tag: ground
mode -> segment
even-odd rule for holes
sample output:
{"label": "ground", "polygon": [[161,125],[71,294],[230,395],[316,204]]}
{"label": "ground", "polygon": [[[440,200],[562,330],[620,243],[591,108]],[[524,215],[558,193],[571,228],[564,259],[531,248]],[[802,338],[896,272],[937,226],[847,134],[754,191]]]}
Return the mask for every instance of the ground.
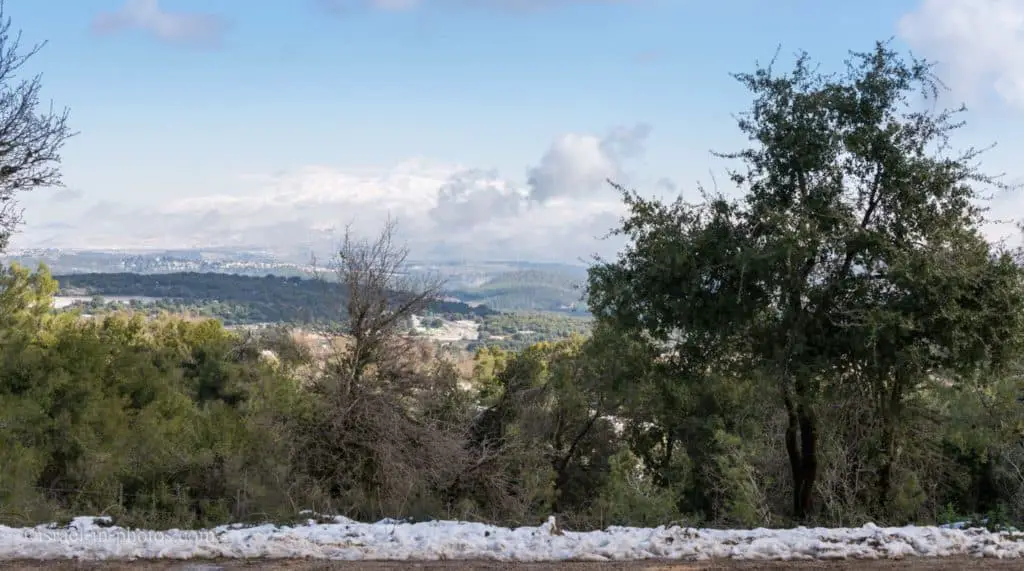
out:
{"label": "ground", "polygon": [[1020,560],[972,559],[958,558],[909,558],[897,561],[885,560],[786,562],[724,561],[693,563],[643,561],[616,563],[566,563],[514,564],[483,561],[421,562],[337,562],[294,560],[228,560],[201,562],[186,562],[165,560],[128,562],[86,562],[64,561],[57,562],[19,561],[0,562],[0,569],[14,569],[30,571],[48,569],[67,571],[118,571],[136,569],[155,571],[227,571],[239,569],[256,570],[324,571],[337,570],[351,571],[358,570],[381,571],[394,569],[432,571],[449,570],[490,570],[513,569],[529,571],[611,571],[615,570],[646,571],[678,570],[683,571],[723,571],[847,569],[926,571],[991,570],[1017,570],[1023,568]]}

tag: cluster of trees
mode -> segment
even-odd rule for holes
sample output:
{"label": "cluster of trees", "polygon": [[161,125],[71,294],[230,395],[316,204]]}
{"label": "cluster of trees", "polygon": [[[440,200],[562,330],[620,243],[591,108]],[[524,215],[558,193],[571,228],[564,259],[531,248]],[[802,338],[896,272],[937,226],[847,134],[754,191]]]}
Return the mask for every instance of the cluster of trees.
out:
{"label": "cluster of trees", "polygon": [[585,279],[563,271],[544,269],[529,269],[500,274],[475,288],[456,291],[451,294],[461,299],[481,303],[500,311],[527,310],[525,311],[586,312],[582,302],[581,287]]}
{"label": "cluster of trees", "polygon": [[502,313],[485,317],[481,323],[479,340],[469,345],[469,349],[474,350],[484,347],[493,347],[508,350],[519,350],[538,342],[564,339],[577,335],[587,335],[590,331],[593,320],[587,316],[548,312],[518,312],[514,313]]}
{"label": "cluster of trees", "polygon": [[[212,301],[188,301],[181,299],[160,298],[151,300],[131,299],[124,301],[112,301],[101,296],[94,296],[87,301],[76,301],[62,308],[64,311],[77,312],[94,316],[115,313],[125,308],[129,308],[135,312],[153,317],[159,317],[165,314],[191,315],[217,319],[227,326],[252,325],[280,322],[274,319],[281,319],[280,323],[295,323],[294,315],[287,315],[283,312],[261,305],[255,307],[247,303]],[[282,319],[290,316],[292,319]]]}
{"label": "cluster of trees", "polygon": [[[68,305],[70,311],[80,310],[91,315],[104,315],[118,312],[124,306],[106,302],[103,296],[129,297],[134,296],[150,298],[129,300],[125,305],[132,310],[154,317],[167,313],[216,318],[228,326],[259,324],[280,324],[300,326],[345,319],[344,289],[341,284],[305,278],[272,276],[257,277],[231,274],[182,272],[161,274],[107,273],[73,274],[55,277],[60,286],[60,293],[94,297]],[[485,345],[511,349],[521,349],[535,342],[567,338],[574,334],[587,334],[592,320],[589,316],[552,313],[501,313],[485,305],[471,306],[462,302],[434,299],[425,310],[429,326],[440,327],[442,318],[449,320],[473,320],[480,324],[481,339],[469,348],[474,350]]]}
{"label": "cluster of trees", "polygon": [[[945,506],[1024,515],[1024,415],[1021,370],[1024,294],[1017,252],[985,241],[982,189],[1000,184],[975,168],[976,151],[953,152],[949,136],[960,126],[956,111],[928,111],[939,88],[928,62],[905,60],[880,43],[873,52],[853,55],[842,75],[822,76],[803,55],[791,73],[778,75],[770,67],[735,76],[753,95],[752,108],[738,120],[750,148],[720,156],[739,162],[731,180],[745,191],[742,197],[707,196],[703,204],[660,203],[623,190],[629,213],[619,231],[631,244],[615,262],[597,264],[590,273],[590,307],[601,323],[659,348],[658,366],[668,380],[654,405],[667,405],[653,462],[670,472],[679,457],[703,466],[703,476],[735,473],[734,489],[706,480],[698,505],[707,514],[753,508],[760,518],[787,512],[799,520],[823,516],[832,521],[877,517],[889,520],[928,520]],[[789,495],[789,510],[783,510],[782,491]],[[743,402],[762,403],[758,412]]]}
{"label": "cluster of trees", "polygon": [[[259,347],[225,331],[217,321],[174,318],[151,320],[127,312],[93,320],[82,320],[72,313],[55,314],[47,308],[57,285],[44,268],[34,273],[16,266],[5,269],[0,279],[0,453],[0,518],[5,524],[24,525],[84,513],[109,513],[131,524],[174,525],[230,518],[240,510],[239,500],[264,493],[266,480],[278,477],[275,466],[260,458],[259,448],[281,436],[266,428],[273,415],[285,412],[289,402],[301,403],[296,384],[259,359]],[[232,502],[225,494],[240,494]]]}
{"label": "cluster of trees", "polygon": [[[439,282],[413,283],[403,271],[407,250],[394,243],[391,223],[374,242],[345,237],[335,262],[337,288],[320,281],[322,299],[340,314],[323,332],[332,342],[315,346],[283,330],[233,334],[215,320],[170,316],[152,320],[128,311],[87,320],[49,309],[57,285],[45,269],[3,268],[0,279],[0,523],[20,525],[86,513],[108,514],[128,525],[177,527],[296,516],[304,509],[359,518],[462,518],[510,524],[536,523],[554,513],[570,528],[671,523],[742,526],[927,522],[985,513],[990,523],[1024,520],[1024,280],[1013,253],[983,240],[979,188],[996,182],[973,169],[976,153],[952,154],[947,143],[956,113],[926,111],[910,102],[936,88],[927,63],[903,59],[880,43],[871,53],[855,55],[842,75],[820,76],[803,57],[789,74],[776,75],[770,67],[736,77],[753,93],[753,108],[738,121],[751,147],[722,157],[740,162],[733,178],[743,197],[707,196],[703,204],[661,203],[620,188],[629,211],[618,231],[630,240],[616,260],[597,260],[589,272],[587,300],[596,319],[590,334],[509,351],[491,346],[476,353],[468,391],[454,364],[405,332],[410,316],[427,312],[442,292]],[[35,113],[33,83],[24,83],[0,97],[0,117],[18,128],[0,130],[13,152],[0,154],[0,200],[9,205],[18,191],[59,182],[56,151],[68,134],[62,117]],[[13,63],[10,37],[0,32],[0,79]],[[2,239],[16,226],[16,215],[1,211]]]}
{"label": "cluster of trees", "polygon": [[[135,303],[133,309],[147,311],[154,315],[167,311],[217,318],[229,325],[264,323],[307,324],[344,319],[345,287],[333,281],[268,275],[260,277],[218,273],[181,272],[161,274],[109,273],[71,274],[57,277],[63,293],[96,296],[140,296],[158,298],[155,302]],[[484,305],[472,307],[464,303],[437,299],[428,306],[429,311],[450,316],[454,319],[481,318],[498,313]],[[103,304],[86,302],[76,306],[94,312],[103,312]]]}
{"label": "cluster of trees", "polygon": [[600,386],[602,377],[588,374],[599,369],[582,337],[555,345],[539,345],[502,365],[484,366],[485,352],[475,374],[481,390],[466,391],[452,362],[402,331],[407,317],[424,312],[441,293],[439,283],[411,283],[394,270],[405,262],[405,249],[392,243],[390,225],[375,243],[346,239],[336,263],[339,280],[347,288],[345,325],[323,332],[338,339],[322,352],[282,329],[243,334],[229,332],[216,320],[166,316],[157,320],[127,311],[88,320],[48,309],[57,284],[43,267],[33,273],[16,265],[5,269],[0,279],[0,423],[5,427],[0,438],[0,522],[21,525],[84,513],[104,513],[127,525],[154,527],[211,525],[228,521],[288,520],[304,509],[365,519],[454,517],[510,523],[535,523],[556,509],[568,515],[580,511],[574,522],[582,526],[617,521],[612,500],[591,508],[585,481],[601,481],[604,470],[593,471],[584,464],[609,442],[592,429],[611,425],[591,419],[583,387]]}

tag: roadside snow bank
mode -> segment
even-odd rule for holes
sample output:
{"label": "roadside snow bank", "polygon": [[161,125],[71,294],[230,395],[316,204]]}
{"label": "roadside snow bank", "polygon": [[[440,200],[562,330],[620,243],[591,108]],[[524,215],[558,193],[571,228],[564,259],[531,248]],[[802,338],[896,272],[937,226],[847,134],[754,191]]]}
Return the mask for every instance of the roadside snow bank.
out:
{"label": "roadside snow bank", "polygon": [[170,530],[163,532],[132,530],[106,525],[104,519],[83,517],[74,519],[68,527],[46,526],[22,528],[0,527],[0,560],[77,558],[87,560],[119,559],[304,558],[347,560],[417,560],[468,559],[531,562],[575,560],[705,559],[716,558],[767,560],[900,558],[910,556],[964,556],[1007,558],[1024,558],[1024,534],[995,533],[982,529],[958,529],[934,527],[881,528],[874,525],[847,529],[801,528],[786,530],[713,530],[658,527],[651,529],[615,527],[595,532],[562,532],[550,521],[543,526],[512,529],[465,522],[433,522],[410,524],[387,521],[364,525],[341,517],[328,524],[310,523],[293,527],[268,525],[252,527],[236,525],[197,531]]}

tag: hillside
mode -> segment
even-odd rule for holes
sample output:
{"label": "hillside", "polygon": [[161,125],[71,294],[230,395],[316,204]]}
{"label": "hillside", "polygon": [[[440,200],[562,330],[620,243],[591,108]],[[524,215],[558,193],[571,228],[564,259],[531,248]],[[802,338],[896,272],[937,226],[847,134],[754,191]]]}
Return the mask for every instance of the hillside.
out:
{"label": "hillside", "polygon": [[[89,275],[85,283],[105,283],[104,287],[123,280],[100,278],[96,274],[167,276],[193,274],[226,274],[259,278],[271,275],[286,278],[313,278],[312,267],[265,253],[218,249],[157,251],[141,253],[74,251],[55,249],[20,250],[0,255],[0,263],[18,263],[29,268],[45,262],[53,274],[67,277]],[[413,274],[425,273],[442,278],[447,285],[447,295],[471,305],[484,305],[500,311],[544,311],[586,313],[581,286],[587,282],[587,268],[578,265],[516,261],[420,261],[411,263],[410,269]],[[176,278],[161,278],[164,287]]]}
{"label": "hillside", "polygon": [[[155,315],[161,312],[184,313],[216,318],[228,326],[246,326],[260,324],[284,324],[303,325],[341,320],[345,292],[340,284],[293,277],[266,276],[257,277],[219,273],[184,272],[159,274],[97,273],[56,276],[61,288],[54,305],[58,309],[81,309],[90,314],[102,314],[120,305]],[[444,342],[467,342],[470,350],[485,346],[517,350],[539,341],[562,339],[575,333],[584,334],[590,331],[592,319],[586,312],[569,313],[517,311],[498,312],[488,305],[448,300],[434,303],[429,311],[430,319],[414,325],[420,335]],[[552,279],[543,272],[519,272],[538,283]]]}
{"label": "hillside", "polygon": [[549,312],[517,312],[491,315],[484,318],[480,328],[478,340],[468,346],[472,349],[483,346],[502,348],[510,350],[519,350],[541,341],[564,339],[576,334],[585,335],[590,333],[594,319],[588,314],[572,314]]}
{"label": "hillside", "polygon": [[585,273],[580,272],[573,274],[563,270],[529,269],[502,273],[492,277],[476,287],[466,288],[451,292],[452,296],[468,302],[480,303],[501,311],[529,310],[534,311],[585,311],[581,287],[585,282]]}
{"label": "hillside", "polygon": [[[340,320],[346,292],[340,284],[295,277],[264,276],[258,277],[218,273],[183,272],[162,274],[94,273],[56,276],[62,296],[92,297],[137,297],[150,299],[133,303],[136,307],[144,306],[154,311],[165,310],[176,312],[186,311],[219,318],[229,325],[252,323],[305,323]],[[430,308],[432,312],[454,318],[491,315],[497,312],[485,305],[471,306],[465,303],[453,301],[439,301]],[[103,305],[98,301],[92,305]]]}

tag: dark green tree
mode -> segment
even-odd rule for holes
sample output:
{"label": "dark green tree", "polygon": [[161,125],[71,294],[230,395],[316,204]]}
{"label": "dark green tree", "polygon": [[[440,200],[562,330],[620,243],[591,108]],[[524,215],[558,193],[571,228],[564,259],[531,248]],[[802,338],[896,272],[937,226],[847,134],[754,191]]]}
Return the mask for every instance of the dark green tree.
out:
{"label": "dark green tree", "polygon": [[705,383],[708,370],[740,370],[772,381],[788,418],[785,442],[791,468],[794,515],[801,520],[811,515],[813,490],[818,471],[819,408],[836,391],[855,391],[869,402],[878,419],[877,490],[880,501],[888,495],[901,418],[908,398],[937,380],[948,383],[975,377],[979,366],[1000,366],[1015,352],[1021,329],[1021,273],[1010,254],[987,243],[979,231],[984,220],[981,191],[1001,184],[974,168],[979,151],[951,152],[949,142],[960,110],[929,110],[941,87],[928,62],[903,58],[881,42],[869,53],[854,53],[841,74],[820,74],[804,53],[790,73],[779,75],[769,66],[734,76],[753,95],[752,107],[738,118],[738,127],[752,142],[748,149],[718,156],[741,163],[730,179],[745,192],[737,201],[717,194],[699,205],[653,201],[621,188],[629,212],[616,232],[629,238],[629,244],[616,261],[596,264],[589,276],[589,305],[598,318],[661,343],[681,382]]}

